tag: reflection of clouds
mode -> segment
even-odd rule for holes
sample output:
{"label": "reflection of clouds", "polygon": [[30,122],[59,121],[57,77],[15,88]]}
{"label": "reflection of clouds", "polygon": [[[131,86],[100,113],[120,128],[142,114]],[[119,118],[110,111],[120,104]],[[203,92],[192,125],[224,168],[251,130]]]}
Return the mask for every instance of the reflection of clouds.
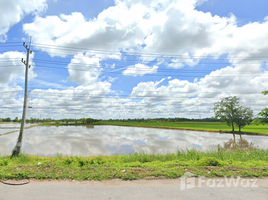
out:
{"label": "reflection of clouds", "polygon": [[[63,155],[74,156],[110,155],[119,154],[127,154],[139,151],[143,151],[147,153],[154,153],[152,152],[163,153],[174,152],[179,149],[192,149],[192,148],[205,150],[208,149],[216,149],[218,145],[228,141],[234,137],[230,134],[223,134],[200,132],[176,130],[157,129],[129,127],[105,126],[84,127],[80,126],[74,127],[76,126],[43,127],[39,126],[30,129],[26,129],[23,141],[23,151],[27,154],[43,156],[54,156],[58,153]],[[11,134],[0,137],[0,154],[10,154],[14,146],[17,139],[17,134]],[[268,138],[259,136],[242,136],[247,140],[254,143],[261,148],[267,148],[265,144]]]}
{"label": "reflection of clouds", "polygon": [[[20,130],[20,128],[21,124],[19,123],[0,123],[0,135],[2,135],[6,133]],[[38,125],[36,124],[25,124],[25,128],[27,128],[31,126]]]}
{"label": "reflection of clouds", "polygon": [[16,131],[19,129],[1,129],[0,127],[0,135],[10,132]]}
{"label": "reflection of clouds", "polygon": [[1,156],[6,155],[10,155],[12,150],[15,146],[18,136],[18,132],[16,132],[11,134],[0,136],[0,154]]}
{"label": "reflection of clouds", "polygon": [[[0,123],[0,128],[3,127],[13,127],[20,128],[21,124],[22,123]],[[38,125],[36,124],[35,124],[25,123],[25,127],[29,127],[35,125]]]}

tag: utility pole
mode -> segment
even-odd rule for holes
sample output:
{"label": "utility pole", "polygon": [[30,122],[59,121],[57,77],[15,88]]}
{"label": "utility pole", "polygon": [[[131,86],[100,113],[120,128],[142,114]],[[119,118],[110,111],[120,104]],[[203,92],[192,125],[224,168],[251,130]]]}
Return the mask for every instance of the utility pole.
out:
{"label": "utility pole", "polygon": [[[17,143],[12,152],[12,156],[18,156],[20,154],[22,143],[23,133],[24,129],[25,121],[27,106],[28,88],[28,68],[30,68],[29,61],[29,57],[30,53],[33,53],[30,50],[30,46],[29,44],[29,49],[27,45],[26,46],[24,41],[23,45],[27,50],[27,57],[26,62],[22,57],[22,63],[26,66],[25,75],[25,85],[24,98],[24,102],[22,118],[21,124],[20,131],[18,138]],[[30,45],[31,43],[31,37],[30,39]]]}

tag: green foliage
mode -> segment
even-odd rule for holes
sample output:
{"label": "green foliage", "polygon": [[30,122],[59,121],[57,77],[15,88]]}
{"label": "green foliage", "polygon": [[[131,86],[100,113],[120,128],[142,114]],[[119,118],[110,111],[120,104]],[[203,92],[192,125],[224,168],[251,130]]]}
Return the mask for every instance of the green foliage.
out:
{"label": "green foliage", "polygon": [[17,116],[13,121],[14,122],[18,122],[19,121]]}
{"label": "green foliage", "polygon": [[[258,112],[258,117],[260,117],[260,119],[256,121],[258,122],[256,123],[267,124],[268,124],[268,108],[263,109],[259,114]],[[268,91],[263,91],[262,94],[267,95],[268,93]]]}
{"label": "green foliage", "polygon": [[80,118],[79,121],[84,124],[94,124],[92,123],[96,122],[100,121],[92,118]]}
{"label": "green foliage", "polygon": [[200,160],[197,162],[197,166],[223,166],[223,163],[216,158],[214,157],[207,157],[209,158],[204,158]]}
{"label": "green foliage", "polygon": [[267,95],[268,93],[268,91],[263,91],[262,94]]}
{"label": "green foliage", "polygon": [[246,125],[247,125],[251,124],[253,116],[253,111],[251,109],[240,106],[240,107],[237,108],[236,115],[237,115],[235,120],[235,124],[239,127],[239,132],[241,132],[241,128],[245,126]]}
{"label": "green foliage", "polygon": [[227,125],[232,127],[232,131],[234,131],[235,123],[239,128],[239,132],[240,132],[242,127],[251,123],[253,116],[253,112],[251,109],[240,106],[239,97],[238,99],[235,95],[234,97],[229,97],[223,98],[220,102],[216,102],[214,105],[214,110],[215,118],[218,119],[218,117],[221,121],[226,123]]}
{"label": "green foliage", "polygon": [[216,119],[220,118],[221,121],[226,123],[227,125],[232,127],[232,131],[234,131],[234,127],[235,121],[237,116],[236,115],[237,108],[239,107],[239,97],[238,99],[235,95],[234,97],[229,97],[223,98],[220,102],[216,102],[214,105],[214,111],[215,117]]}
{"label": "green foliage", "polygon": [[175,154],[147,154],[143,152],[119,156],[97,156],[85,158],[79,157],[63,157],[60,155],[54,158],[29,156],[21,154],[17,157],[4,156],[0,157],[0,179],[24,179],[28,178],[43,179],[96,180],[101,180],[118,178],[126,180],[130,180],[147,177],[160,177],[175,178],[180,177],[187,172],[191,172],[197,175],[216,176],[252,176],[261,177],[268,176],[268,150],[258,150],[256,149],[248,151],[238,149],[231,151],[218,150],[202,151],[192,150],[179,151]]}
{"label": "green foliage", "polygon": [[194,119],[186,118],[182,118],[176,117],[174,118],[146,118],[148,119],[140,118],[136,118],[130,119],[132,118],[124,119],[115,119],[103,120],[99,120],[100,122],[105,123],[109,123],[114,122],[112,123],[123,122],[142,123],[149,123],[166,122],[194,122],[216,122],[220,121],[216,119],[212,117],[212,118]]}
{"label": "green foliage", "polygon": [[2,118],[2,121],[5,122],[11,122],[11,118],[9,117],[5,118]]}
{"label": "green foliage", "polygon": [[[194,122],[194,121],[175,123],[177,122],[133,122],[113,121],[102,121],[97,123],[99,125],[113,125],[124,126],[145,127],[149,127],[173,129],[192,130],[206,131],[215,132],[221,131],[222,132],[229,132],[230,130],[229,126],[223,123],[219,122]],[[261,133],[268,133],[268,124],[263,126],[259,126],[256,124],[249,124],[251,125],[245,127],[243,130],[244,132]],[[237,128],[236,125],[235,128]]]}
{"label": "green foliage", "polygon": [[268,124],[268,108],[266,108],[264,109],[259,113],[258,114],[259,118],[260,116],[260,121],[259,119],[260,123],[264,124]]}

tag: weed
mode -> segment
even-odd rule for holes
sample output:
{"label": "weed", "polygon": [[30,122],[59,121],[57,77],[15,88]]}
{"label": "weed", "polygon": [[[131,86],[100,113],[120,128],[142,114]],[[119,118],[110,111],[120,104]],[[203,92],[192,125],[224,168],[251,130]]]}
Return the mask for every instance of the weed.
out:
{"label": "weed", "polygon": [[157,154],[155,151],[154,154],[147,154],[144,152],[139,152],[128,155],[104,156],[97,156],[85,158],[77,157],[65,157],[58,155],[57,157],[47,158],[33,156],[29,156],[22,154],[17,157],[4,156],[0,157],[0,179],[23,179],[27,178],[44,179],[66,179],[89,180],[101,180],[118,178],[130,180],[147,177],[158,177],[175,178],[180,177],[187,172],[191,172],[197,175],[214,176],[228,176],[263,177],[268,175],[268,150],[236,150],[232,151],[218,150],[199,151],[191,149],[185,150],[181,150],[174,154]]}

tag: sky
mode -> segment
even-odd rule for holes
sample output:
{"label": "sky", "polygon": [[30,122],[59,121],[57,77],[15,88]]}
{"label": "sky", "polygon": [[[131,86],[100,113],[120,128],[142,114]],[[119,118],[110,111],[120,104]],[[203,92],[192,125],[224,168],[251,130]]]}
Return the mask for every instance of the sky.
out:
{"label": "sky", "polygon": [[32,51],[30,58],[28,102],[27,117],[60,119],[65,118],[81,118],[112,119],[178,117],[197,118],[214,117],[213,104],[228,96],[238,96],[242,106],[251,108],[255,115],[267,106],[268,98],[260,93],[268,88],[268,2],[264,0],[153,0],[43,0],[0,0],[0,118],[21,118],[24,96],[25,66],[20,60],[26,57],[27,51],[23,45],[23,41]]}

